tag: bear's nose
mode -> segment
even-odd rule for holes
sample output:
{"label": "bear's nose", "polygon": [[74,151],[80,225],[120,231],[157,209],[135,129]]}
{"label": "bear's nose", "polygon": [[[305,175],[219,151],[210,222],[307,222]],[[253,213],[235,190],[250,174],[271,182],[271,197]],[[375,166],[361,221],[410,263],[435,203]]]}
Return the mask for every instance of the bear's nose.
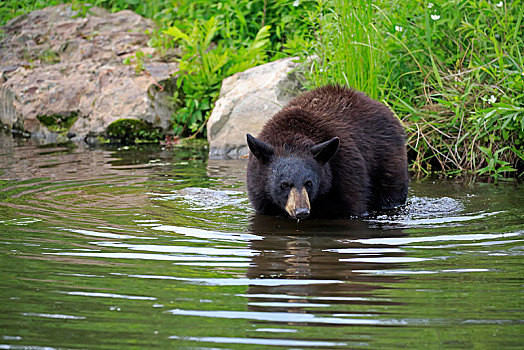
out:
{"label": "bear's nose", "polygon": [[308,217],[310,213],[309,209],[307,208],[297,208],[295,212],[295,217],[298,219],[303,219]]}

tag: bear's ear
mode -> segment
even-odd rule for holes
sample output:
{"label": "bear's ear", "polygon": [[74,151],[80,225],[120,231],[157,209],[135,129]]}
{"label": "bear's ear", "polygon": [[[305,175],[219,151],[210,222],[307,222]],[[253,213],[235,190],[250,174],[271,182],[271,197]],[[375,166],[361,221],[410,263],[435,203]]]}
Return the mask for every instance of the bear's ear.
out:
{"label": "bear's ear", "polygon": [[274,147],[256,138],[249,134],[246,134],[247,141],[249,148],[253,154],[257,159],[261,161],[266,162],[270,159],[274,152]]}
{"label": "bear's ear", "polygon": [[319,163],[323,165],[327,163],[336,153],[339,147],[340,141],[339,137],[335,137],[330,140],[316,145],[311,148],[311,151],[314,157]]}

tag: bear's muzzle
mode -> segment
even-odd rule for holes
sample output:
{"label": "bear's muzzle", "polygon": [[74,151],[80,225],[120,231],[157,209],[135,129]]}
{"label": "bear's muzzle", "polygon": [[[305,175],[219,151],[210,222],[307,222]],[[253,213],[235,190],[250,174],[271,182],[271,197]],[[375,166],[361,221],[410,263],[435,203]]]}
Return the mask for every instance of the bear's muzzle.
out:
{"label": "bear's muzzle", "polygon": [[309,217],[311,207],[307,191],[304,186],[300,191],[294,187],[290,191],[288,198],[285,208],[287,212],[292,218],[297,219],[303,219]]}

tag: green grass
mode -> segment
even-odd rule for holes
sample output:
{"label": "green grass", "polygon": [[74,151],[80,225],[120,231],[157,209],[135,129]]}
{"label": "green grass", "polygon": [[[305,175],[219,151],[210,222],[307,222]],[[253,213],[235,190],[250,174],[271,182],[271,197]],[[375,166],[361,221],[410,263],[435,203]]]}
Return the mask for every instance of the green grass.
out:
{"label": "green grass", "polygon": [[371,97],[379,98],[377,70],[384,58],[385,54],[379,47],[379,33],[373,22],[374,5],[370,2],[362,0],[351,1],[351,6],[344,0],[336,0],[332,2],[317,1],[317,5],[313,11],[309,11],[307,19],[310,25],[310,32],[301,38],[295,38],[303,50],[297,50],[307,59],[312,56],[319,57],[312,62],[309,79],[315,87],[333,83],[346,85],[365,92]]}

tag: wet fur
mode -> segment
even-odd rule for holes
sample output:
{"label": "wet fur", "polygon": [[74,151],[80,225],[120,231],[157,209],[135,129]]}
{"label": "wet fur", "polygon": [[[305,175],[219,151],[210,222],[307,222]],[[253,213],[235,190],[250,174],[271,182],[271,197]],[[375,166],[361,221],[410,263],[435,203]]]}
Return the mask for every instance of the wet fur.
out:
{"label": "wet fur", "polygon": [[[287,160],[292,171],[300,175],[302,164],[308,164],[308,169],[315,172],[319,182],[316,195],[310,196],[311,206],[311,215],[317,217],[346,217],[363,214],[372,210],[389,209],[404,203],[406,199],[408,186],[407,162],[404,131],[399,121],[385,105],[368,97],[361,92],[336,86],[327,86],[302,94],[294,99],[265,124],[257,139],[274,146],[274,154],[267,161],[261,161],[250,154],[247,173],[247,182],[249,198],[258,214],[285,215],[285,210],[273,199],[270,177],[275,176],[271,169],[274,162]],[[340,137],[340,145],[334,157],[326,165],[318,164],[313,158],[311,147],[334,137]]]}

